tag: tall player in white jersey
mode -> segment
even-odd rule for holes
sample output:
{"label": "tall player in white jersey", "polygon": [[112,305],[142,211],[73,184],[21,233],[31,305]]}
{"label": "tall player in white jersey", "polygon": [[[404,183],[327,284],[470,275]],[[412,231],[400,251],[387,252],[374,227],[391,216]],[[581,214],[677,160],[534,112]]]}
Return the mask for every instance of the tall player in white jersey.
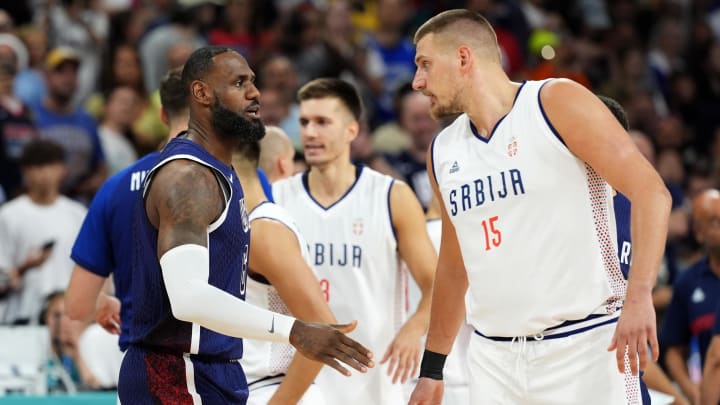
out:
{"label": "tall player in white jersey", "polygon": [[[317,381],[329,404],[397,404],[403,402],[403,386],[393,382],[404,381],[417,372],[421,347],[421,337],[425,334],[428,322],[435,253],[425,230],[422,208],[410,188],[405,184],[367,168],[353,165],[349,157],[351,141],[357,136],[362,108],[357,92],[349,83],[336,79],[318,79],[307,84],[299,90],[301,141],[310,171],[273,183],[273,194],[277,203],[292,213],[301,232],[308,242],[311,260],[318,274],[325,297],[337,318],[358,319],[358,327],[351,335],[382,355],[381,363],[385,366],[376,368],[366,375],[356,375],[343,381],[322,370]],[[404,323],[404,291],[403,276],[399,266],[399,256],[407,262],[412,275],[422,290],[422,297],[415,313]]]}
{"label": "tall player in white jersey", "polygon": [[[300,234],[291,215],[283,208],[267,200],[257,173],[260,150],[268,141],[277,143],[288,137],[279,127],[268,126],[266,130],[266,136],[262,141],[240,146],[233,158],[233,165],[242,184],[252,232],[251,237],[246,302],[276,312],[294,316],[307,321],[335,323],[335,319],[323,297],[316,277],[310,265],[305,241]],[[248,405],[287,404],[323,405],[323,396],[313,382],[323,364],[304,358],[289,344],[247,339],[245,343],[245,350],[241,362],[247,378],[249,390]],[[267,254],[274,251],[282,254]]]}
{"label": "tall player in white jersey", "polygon": [[[661,179],[637,149],[631,139],[598,98],[577,83],[562,79],[520,84],[511,82],[502,69],[495,32],[481,15],[465,10],[452,10],[437,15],[421,26],[415,34],[417,69],[413,85],[434,100],[430,111],[436,118],[453,113],[463,113],[435,139],[428,154],[428,169],[436,195],[443,202],[442,233],[430,326],[419,381],[410,401],[412,405],[440,403],[442,395],[442,367],[466,311],[468,320],[475,330],[468,346],[472,403],[493,404],[517,403],[530,404],[636,404],[640,402],[637,372],[646,365],[648,344],[657,359],[656,327],[651,292],[661,260],[671,200]],[[611,185],[632,202],[631,223],[634,254],[627,286],[619,268]],[[462,299],[468,290],[468,307]]]}

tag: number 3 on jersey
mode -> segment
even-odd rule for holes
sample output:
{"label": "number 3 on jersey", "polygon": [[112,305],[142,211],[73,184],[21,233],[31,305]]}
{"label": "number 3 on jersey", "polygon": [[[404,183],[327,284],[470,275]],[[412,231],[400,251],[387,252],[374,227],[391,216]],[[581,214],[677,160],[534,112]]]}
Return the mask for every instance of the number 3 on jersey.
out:
{"label": "number 3 on jersey", "polygon": [[322,279],[319,281],[322,293],[327,303],[328,301],[329,303],[329,280],[325,279]]}
{"label": "number 3 on jersey", "polygon": [[481,224],[483,228],[485,239],[485,251],[489,250],[493,247],[499,247],[502,242],[502,236],[500,231],[496,227],[496,223],[498,219],[498,216],[493,216],[486,220],[483,220]]}

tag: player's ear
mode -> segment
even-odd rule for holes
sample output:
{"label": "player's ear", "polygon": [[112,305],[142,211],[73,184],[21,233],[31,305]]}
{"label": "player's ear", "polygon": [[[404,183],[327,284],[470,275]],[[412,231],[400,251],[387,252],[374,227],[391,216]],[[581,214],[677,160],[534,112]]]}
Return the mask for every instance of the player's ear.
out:
{"label": "player's ear", "polygon": [[353,121],[349,123],[346,130],[346,134],[348,137],[349,142],[351,142],[355,139],[356,139],[359,133],[360,126],[357,120],[353,120]]}
{"label": "player's ear", "polygon": [[459,65],[462,73],[466,73],[469,72],[473,64],[473,54],[472,50],[469,46],[465,45],[460,45],[457,50],[457,56],[459,61]]}
{"label": "player's ear", "polygon": [[191,83],[190,88],[190,92],[191,98],[201,105],[208,106],[212,103],[213,98],[212,89],[204,82],[200,80],[196,80]]}

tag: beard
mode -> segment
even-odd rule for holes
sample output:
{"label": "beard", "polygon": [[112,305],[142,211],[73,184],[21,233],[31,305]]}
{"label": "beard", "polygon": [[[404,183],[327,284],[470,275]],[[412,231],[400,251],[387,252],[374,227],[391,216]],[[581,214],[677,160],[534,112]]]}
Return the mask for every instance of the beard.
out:
{"label": "beard", "polygon": [[227,108],[220,102],[219,98],[215,97],[215,101],[211,109],[211,123],[212,127],[222,138],[231,139],[236,139],[243,143],[252,143],[257,142],[265,136],[265,127],[260,119],[247,119],[241,114],[239,114]]}
{"label": "beard", "polygon": [[455,116],[462,113],[463,109],[459,101],[459,97],[455,96],[449,103],[443,105],[436,102],[430,109],[430,115],[434,120],[439,121],[451,116]]}

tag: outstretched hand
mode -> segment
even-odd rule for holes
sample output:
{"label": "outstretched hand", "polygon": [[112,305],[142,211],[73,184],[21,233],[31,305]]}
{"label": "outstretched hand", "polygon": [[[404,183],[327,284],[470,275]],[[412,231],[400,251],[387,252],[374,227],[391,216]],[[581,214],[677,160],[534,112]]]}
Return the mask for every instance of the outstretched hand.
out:
{"label": "outstretched hand", "polygon": [[333,325],[318,323],[311,323],[295,320],[290,333],[290,343],[302,354],[308,358],[321,362],[333,368],[345,376],[351,376],[351,372],[341,365],[338,360],[361,372],[366,372],[368,368],[375,367],[372,358],[373,354],[366,348],[354,340],[344,335],[356,329],[357,320],[349,324]]}
{"label": "outstretched hand", "polygon": [[638,375],[638,358],[639,360],[639,369],[644,370],[648,360],[648,344],[651,348],[652,360],[657,361],[659,354],[659,349],[656,330],[656,320],[651,294],[642,295],[638,298],[631,298],[628,294],[613,337],[607,351],[616,351],[617,366],[620,373],[624,373],[626,367],[625,358],[626,352],[629,359],[629,365],[632,375]]}
{"label": "outstretched hand", "polygon": [[407,322],[400,330],[388,347],[379,364],[383,364],[389,361],[387,374],[392,376],[392,380],[393,384],[399,381],[404,384],[410,378],[417,375],[421,359],[422,345],[421,339],[424,333],[423,329],[415,327],[412,323]]}

